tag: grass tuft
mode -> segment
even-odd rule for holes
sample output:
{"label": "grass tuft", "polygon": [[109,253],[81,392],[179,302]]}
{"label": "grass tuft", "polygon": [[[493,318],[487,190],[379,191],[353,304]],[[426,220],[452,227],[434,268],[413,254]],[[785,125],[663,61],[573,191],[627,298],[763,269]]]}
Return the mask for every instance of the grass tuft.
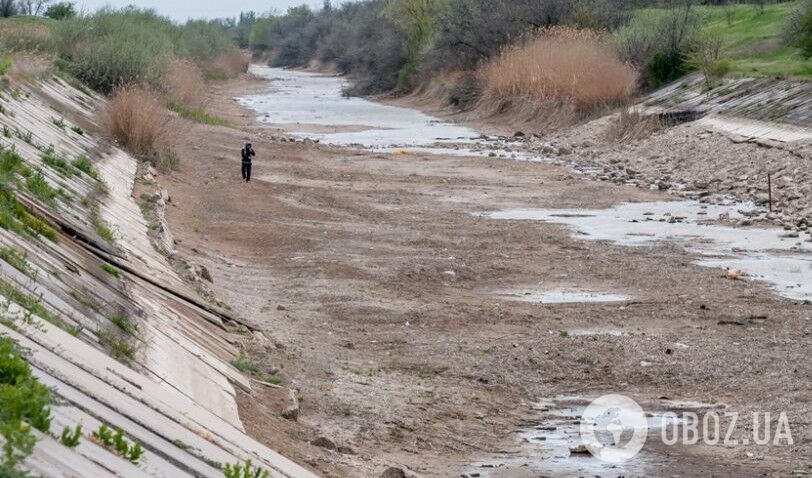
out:
{"label": "grass tuft", "polygon": [[208,114],[202,110],[187,106],[179,102],[170,102],[168,106],[172,110],[176,112],[183,117],[199,123],[215,126],[221,126],[230,127],[231,123],[226,120]]}

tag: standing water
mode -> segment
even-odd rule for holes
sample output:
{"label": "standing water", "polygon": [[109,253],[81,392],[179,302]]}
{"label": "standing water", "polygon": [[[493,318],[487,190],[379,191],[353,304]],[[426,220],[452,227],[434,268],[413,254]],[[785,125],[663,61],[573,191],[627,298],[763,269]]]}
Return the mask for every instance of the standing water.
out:
{"label": "standing water", "polygon": [[[745,205],[704,206],[694,200],[621,205],[603,210],[520,209],[484,214],[488,218],[510,220],[537,220],[565,224],[576,230],[579,237],[592,240],[606,240],[630,246],[637,246],[660,241],[677,241],[702,258],[696,263],[705,266],[740,270],[747,276],[767,282],[782,296],[800,300],[812,300],[812,245],[801,238],[790,238],[780,229],[737,228],[713,224],[711,220],[720,216],[742,218],[741,211],[752,207]],[[390,151],[405,148],[415,152],[480,156],[493,155],[495,150],[482,148],[487,143],[477,131],[436,118],[408,108],[390,106],[360,98],[346,98],[342,91],[349,84],[342,78],[253,65],[252,72],[271,81],[268,92],[237,98],[241,104],[256,111],[260,122],[282,125],[294,136],[313,138],[332,145],[354,145],[378,151]],[[554,297],[538,296],[539,302],[563,302],[574,300],[569,296],[559,301]],[[311,132],[314,126],[333,127],[335,132]],[[512,153],[518,159],[539,161],[543,158]]]}

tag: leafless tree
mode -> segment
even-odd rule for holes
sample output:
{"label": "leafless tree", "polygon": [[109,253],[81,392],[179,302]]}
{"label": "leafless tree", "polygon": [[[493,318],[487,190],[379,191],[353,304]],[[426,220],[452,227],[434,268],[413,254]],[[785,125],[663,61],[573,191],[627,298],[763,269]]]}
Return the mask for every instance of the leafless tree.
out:
{"label": "leafless tree", "polygon": [[17,14],[17,5],[16,0],[0,0],[0,17],[9,17],[13,16]]}
{"label": "leafless tree", "polygon": [[42,14],[47,6],[53,0],[20,0],[19,4],[21,8],[21,12],[26,15],[34,16],[38,16]]}

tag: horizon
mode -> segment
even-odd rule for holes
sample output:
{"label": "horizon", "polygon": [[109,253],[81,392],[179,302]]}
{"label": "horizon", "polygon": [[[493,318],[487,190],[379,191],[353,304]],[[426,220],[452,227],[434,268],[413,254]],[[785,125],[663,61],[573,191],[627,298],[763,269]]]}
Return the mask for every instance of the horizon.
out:
{"label": "horizon", "polygon": [[[314,9],[321,9],[324,0],[239,0],[235,2],[224,3],[216,0],[203,0],[193,3],[180,0],[149,0],[143,1],[121,0],[76,0],[75,4],[77,9],[84,12],[93,12],[105,6],[116,8],[131,6],[154,9],[159,13],[177,22],[184,22],[191,19],[237,18],[241,12],[253,11],[259,14],[271,12],[278,13],[283,13],[289,8],[305,4]],[[338,5],[349,0],[333,0],[333,4]]]}

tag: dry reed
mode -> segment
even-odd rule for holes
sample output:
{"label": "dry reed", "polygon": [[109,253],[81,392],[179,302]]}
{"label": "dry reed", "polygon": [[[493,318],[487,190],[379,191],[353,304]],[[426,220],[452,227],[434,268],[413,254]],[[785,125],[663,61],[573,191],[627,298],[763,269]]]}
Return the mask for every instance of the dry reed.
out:
{"label": "dry reed", "polygon": [[621,61],[599,32],[563,27],[553,27],[537,31],[506,48],[495,58],[480,68],[480,79],[483,90],[483,102],[493,104],[498,111],[513,107],[528,109],[528,114],[560,116],[555,122],[570,122],[574,119],[587,116],[603,108],[623,103],[634,93],[637,76],[634,69]]}

